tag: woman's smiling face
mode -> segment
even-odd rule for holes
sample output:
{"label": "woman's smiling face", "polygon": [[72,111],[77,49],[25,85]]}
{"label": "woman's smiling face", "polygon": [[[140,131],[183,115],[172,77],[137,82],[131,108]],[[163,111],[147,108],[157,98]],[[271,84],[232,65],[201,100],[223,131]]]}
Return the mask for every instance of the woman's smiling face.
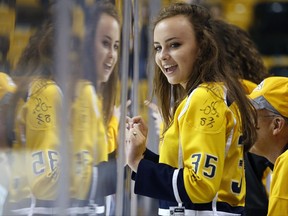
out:
{"label": "woman's smiling face", "polygon": [[95,59],[96,64],[97,82],[107,82],[113,70],[118,59],[118,51],[120,40],[120,26],[116,19],[109,15],[104,12],[100,17],[97,27],[94,43]]}
{"label": "woman's smiling face", "polygon": [[195,33],[189,20],[185,16],[180,15],[172,17],[161,20],[155,27],[154,32],[154,47],[156,51],[155,57],[155,61],[167,78],[170,84],[181,84],[185,89],[189,77],[192,72],[198,49]]}

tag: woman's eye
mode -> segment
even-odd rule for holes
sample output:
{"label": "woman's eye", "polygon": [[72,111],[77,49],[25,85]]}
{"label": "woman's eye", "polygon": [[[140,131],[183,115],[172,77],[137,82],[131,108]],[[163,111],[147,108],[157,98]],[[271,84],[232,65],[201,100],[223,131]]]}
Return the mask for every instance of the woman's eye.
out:
{"label": "woman's eye", "polygon": [[107,41],[103,41],[102,43],[104,47],[109,47],[110,43]]}
{"label": "woman's eye", "polygon": [[114,47],[115,50],[118,50],[119,49],[119,45],[117,44],[115,44]]}
{"label": "woman's eye", "polygon": [[171,48],[176,48],[180,46],[180,43],[172,43],[171,46]]}
{"label": "woman's eye", "polygon": [[157,52],[161,51],[161,47],[160,46],[156,46],[155,45],[154,50]]}

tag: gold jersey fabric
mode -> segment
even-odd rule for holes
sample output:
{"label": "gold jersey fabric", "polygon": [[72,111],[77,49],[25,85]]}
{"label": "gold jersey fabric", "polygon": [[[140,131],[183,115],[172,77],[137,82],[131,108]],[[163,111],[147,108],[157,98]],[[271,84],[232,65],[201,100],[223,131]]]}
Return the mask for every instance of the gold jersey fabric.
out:
{"label": "gold jersey fabric", "polygon": [[112,153],[112,152],[116,151],[117,147],[118,139],[118,133],[119,121],[115,115],[113,115],[109,123],[107,131],[108,145],[108,153]]}
{"label": "gold jersey fabric", "polygon": [[237,110],[235,104],[228,106],[224,87],[215,83],[213,84],[203,84],[193,91],[180,105],[176,111],[173,124],[166,133],[160,147],[160,157],[159,162],[168,164],[174,167],[178,167],[178,158],[176,152],[179,152],[179,144],[181,149],[184,169],[184,185],[187,193],[193,203],[204,203],[208,201],[212,201],[218,193],[218,201],[225,202],[233,206],[244,206],[245,184],[243,160],[243,147],[239,143],[240,131]]}
{"label": "gold jersey fabric", "polygon": [[[103,122],[103,118],[101,114],[101,104],[99,99],[91,82],[84,80],[80,80],[77,84],[76,93],[71,112],[72,116],[71,120],[72,138],[71,140],[73,148],[73,154],[72,161],[73,159],[72,174],[72,198],[80,200],[87,200],[89,192],[92,183],[93,167],[104,161],[108,161],[108,150],[106,133]],[[82,188],[79,188],[80,184]]]}
{"label": "gold jersey fabric", "polygon": [[19,128],[21,142],[25,149],[25,158],[26,172],[29,186],[32,194],[36,199],[45,200],[54,200],[56,197],[59,174],[60,153],[59,152],[60,138],[59,134],[60,130],[59,123],[60,115],[60,110],[62,106],[62,95],[61,91],[54,81],[47,79],[35,79],[30,85],[27,99],[22,108],[20,108],[19,114],[17,117],[17,124]]}
{"label": "gold jersey fabric", "polygon": [[4,103],[2,100],[4,99],[6,94],[8,93],[12,93],[15,92],[16,88],[16,86],[10,77],[10,76],[5,73],[1,72],[0,73],[0,105]]}
{"label": "gold jersey fabric", "polygon": [[241,81],[243,86],[246,93],[246,94],[250,94],[254,89],[255,88],[257,87],[257,84],[248,80],[242,79]]}
{"label": "gold jersey fabric", "polygon": [[275,215],[287,216],[288,214],[288,191],[287,182],[288,160],[288,150],[287,150],[279,156],[276,161],[275,164],[273,171],[272,178],[270,195],[269,200],[268,212],[268,216],[277,216]]}

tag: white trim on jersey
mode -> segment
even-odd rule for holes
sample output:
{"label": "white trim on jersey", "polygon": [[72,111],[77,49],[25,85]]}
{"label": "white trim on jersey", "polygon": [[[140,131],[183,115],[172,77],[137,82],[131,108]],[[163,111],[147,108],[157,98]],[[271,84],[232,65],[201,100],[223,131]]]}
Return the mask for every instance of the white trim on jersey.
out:
{"label": "white trim on jersey", "polygon": [[[105,212],[105,206],[97,206],[96,204],[95,208],[95,212],[91,212],[91,207],[87,206],[83,207],[72,207],[67,209],[66,212],[68,215],[79,214],[86,214],[86,215],[91,213],[102,214]],[[34,207],[33,210],[33,214],[52,215],[56,215],[60,212],[60,208],[52,207]],[[15,215],[30,215],[31,211],[31,208],[21,208],[23,209],[19,209],[11,210]]]}
{"label": "white trim on jersey", "polygon": [[[224,212],[219,212],[219,211],[215,213],[216,212],[205,210],[206,211],[193,210],[185,209],[185,216],[240,216],[241,214],[230,213]],[[159,208],[158,211],[158,215],[165,216],[170,216],[170,210],[168,209],[163,209]]]}
{"label": "white trim on jersey", "polygon": [[96,195],[97,185],[98,173],[98,169],[95,165],[93,168],[93,171],[91,172],[93,172],[91,181],[92,181],[91,189],[91,193],[89,198],[89,202],[91,205],[94,201],[94,199]]}
{"label": "white trim on jersey", "polygon": [[86,207],[72,207],[67,209],[67,214],[69,215],[73,215],[77,214],[75,215],[81,214],[79,215],[83,214],[87,215],[88,213],[88,215],[92,213],[101,214],[103,214],[105,211],[105,206],[95,206],[95,210],[96,210],[95,212],[91,212],[91,208],[88,206],[84,206]]}
{"label": "white trim on jersey", "polygon": [[232,130],[231,130],[227,139],[225,150],[225,157],[226,157],[228,153],[232,143],[232,140],[234,132],[234,128],[236,124],[235,121],[236,123],[235,117],[234,120],[234,125]]}
{"label": "white trim on jersey", "polygon": [[172,181],[172,185],[175,198],[179,205],[180,204],[182,203],[178,190],[177,184],[177,180],[179,172],[179,169],[176,169],[173,174]]}
{"label": "white trim on jersey", "polygon": [[196,91],[194,90],[193,90],[188,97],[184,107],[183,108],[180,113],[178,117],[178,122],[183,115],[184,115],[188,108],[190,104],[190,101],[194,92]]}
{"label": "white trim on jersey", "polygon": [[214,215],[215,216],[217,216],[217,204],[218,194],[217,192],[212,202],[212,208]]}
{"label": "white trim on jersey", "polygon": [[[228,153],[232,143],[233,133],[234,135],[234,129],[236,125],[237,121],[234,116],[233,118],[234,122],[233,129],[231,130],[227,139],[225,150],[225,157],[226,157]],[[227,106],[228,106],[227,99],[227,89],[224,85],[224,101]]]}

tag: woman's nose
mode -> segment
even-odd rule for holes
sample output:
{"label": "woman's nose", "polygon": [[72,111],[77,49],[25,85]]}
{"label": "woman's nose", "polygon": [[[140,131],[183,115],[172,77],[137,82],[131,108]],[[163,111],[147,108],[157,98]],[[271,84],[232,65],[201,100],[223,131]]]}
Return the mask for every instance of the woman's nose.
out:
{"label": "woman's nose", "polygon": [[163,60],[167,60],[169,57],[169,53],[165,50],[163,49],[160,54],[160,59]]}

